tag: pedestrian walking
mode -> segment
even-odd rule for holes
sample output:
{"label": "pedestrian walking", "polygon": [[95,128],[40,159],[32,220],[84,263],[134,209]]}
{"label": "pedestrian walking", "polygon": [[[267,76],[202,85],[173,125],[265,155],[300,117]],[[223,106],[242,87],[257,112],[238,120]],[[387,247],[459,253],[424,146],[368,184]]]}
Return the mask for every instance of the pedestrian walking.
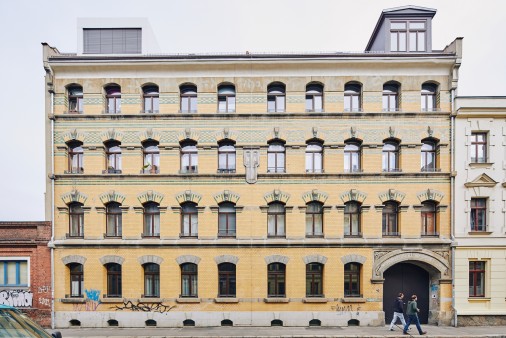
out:
{"label": "pedestrian walking", "polygon": [[403,308],[404,304],[403,302],[404,294],[401,292],[395,300],[393,306],[393,311],[394,311],[392,320],[389,327],[390,331],[394,331],[394,328],[393,328],[397,321],[399,318],[404,328],[406,326],[406,322],[404,316],[404,312]]}
{"label": "pedestrian walking", "polygon": [[408,302],[407,311],[408,319],[406,324],[404,327],[403,334],[408,334],[407,332],[411,323],[414,323],[420,335],[424,335],[428,332],[422,330],[419,320],[418,315],[419,309],[417,306],[417,297],[416,295],[412,295],[411,299],[412,300]]}

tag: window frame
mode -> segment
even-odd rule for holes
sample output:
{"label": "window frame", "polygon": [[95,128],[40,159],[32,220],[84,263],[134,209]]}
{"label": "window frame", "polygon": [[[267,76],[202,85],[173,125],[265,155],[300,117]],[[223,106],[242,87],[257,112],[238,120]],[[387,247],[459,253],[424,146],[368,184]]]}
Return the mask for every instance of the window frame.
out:
{"label": "window frame", "polygon": [[[305,221],[306,219],[306,238],[322,238],[324,235],[324,212],[323,203],[316,201],[311,201],[306,204]],[[318,230],[320,230],[318,234]]]}
{"label": "window frame", "polygon": [[[236,173],[236,151],[235,142],[229,140],[225,140],[218,143],[218,166],[217,173]],[[224,157],[225,159],[224,167],[222,167],[222,163],[221,158]]]}
{"label": "window frame", "polygon": [[[419,19],[412,20],[390,20],[390,33],[389,35],[390,49],[391,52],[426,52],[428,48],[427,33],[427,20]],[[413,23],[424,23],[424,28],[411,28],[409,25]],[[404,50],[401,50],[400,45],[400,38],[401,34],[404,34]],[[398,23],[405,23],[405,28],[393,28],[392,25]],[[415,35],[415,48],[414,51],[411,47],[411,41],[413,32]],[[419,39],[420,41],[420,35],[423,35],[423,49],[418,48],[420,47]],[[397,48],[392,48],[393,44],[392,45],[393,35],[395,35],[396,44]]]}
{"label": "window frame", "polygon": [[[286,238],[286,205],[279,201],[275,201],[268,204],[267,217],[267,238]],[[283,208],[283,211],[274,210],[275,206],[279,206]],[[282,230],[278,229],[280,223],[282,223]],[[272,218],[274,223],[272,226],[270,224]],[[274,231],[272,234],[270,231],[271,226]]]}
{"label": "window frame", "polygon": [[[187,140],[180,143],[180,173],[185,174],[193,174],[198,173],[198,151],[197,142],[193,140]],[[183,165],[187,161],[188,165]]]}
{"label": "window frame", "polygon": [[[345,142],[344,153],[344,172],[349,173],[357,173],[362,172],[362,145],[358,142]],[[356,160],[357,164],[357,168],[353,168],[354,160]],[[351,148],[356,146],[356,149]]]}
{"label": "window frame", "polygon": [[[235,298],[237,294],[237,285],[236,268],[236,264],[235,264],[229,262],[225,262],[218,265],[218,297],[229,298]],[[233,267],[233,269],[225,270],[226,267]],[[224,285],[222,285],[222,281],[225,281]]]}
{"label": "window frame", "polygon": [[[160,95],[158,86],[153,84],[154,85],[146,85],[142,87],[143,95],[142,94],[143,100],[143,113],[159,113],[159,106],[160,102],[159,99]],[[146,105],[147,101],[151,107],[151,109],[146,109]],[[153,108],[157,107],[157,109]]]}
{"label": "window frame", "polygon": [[[437,143],[433,141],[424,141],[422,142],[421,151],[421,171],[424,172],[434,172],[438,171],[437,160]],[[432,156],[433,160],[433,166],[431,167],[429,166],[430,162],[428,162],[431,156]],[[430,149],[427,147],[431,147]]]}
{"label": "window frame", "polygon": [[[121,204],[117,202],[111,201],[106,206],[106,237],[122,237],[122,213]],[[116,211],[110,209],[117,207]],[[112,225],[110,218],[114,219],[113,220]],[[109,231],[112,229],[114,231]]]}
{"label": "window frame", "polygon": [[[307,142],[305,153],[305,167],[306,173],[319,174],[324,172],[324,147],[322,142],[314,141],[310,141],[312,142]],[[310,148],[315,146],[319,147],[319,149],[312,149]],[[318,163],[320,168],[321,169],[316,169]],[[285,162],[286,160],[286,154],[285,156]],[[318,158],[317,154],[319,156],[319,160]],[[310,163],[308,163],[308,159],[309,161]],[[286,153],[286,147],[285,150]],[[309,164],[309,168],[308,165]]]}
{"label": "window frame", "polygon": [[[68,205],[69,219],[69,232],[68,237],[84,238],[84,213],[83,204],[78,202],[73,202]],[[73,226],[75,224],[77,224],[77,228],[75,230]]]}
{"label": "window frame", "polygon": [[[430,83],[424,83],[423,85],[422,83],[421,96],[421,111],[424,112],[433,112],[438,110],[437,103],[437,97],[438,87],[436,84]],[[432,106],[433,107],[429,107],[429,102]]]}
{"label": "window frame", "polygon": [[[472,132],[471,135],[471,149],[470,147],[471,155],[471,163],[487,163],[488,161],[488,132]],[[484,155],[481,161],[479,157],[478,158],[479,151],[479,147],[482,146]],[[483,141],[479,141],[479,136],[483,136]]]}
{"label": "window frame", "polygon": [[[305,111],[310,112],[319,113],[324,112],[324,85],[317,83],[310,83],[306,85],[305,100]],[[315,99],[319,97],[321,106],[316,108],[317,103],[317,99]],[[310,102],[311,107],[308,109],[308,102]]]}
{"label": "window frame", "polygon": [[[437,215],[437,203],[433,201],[430,200],[422,202],[422,207],[420,211],[421,213],[421,224],[422,228],[421,231],[423,236],[439,236],[438,228]],[[431,232],[429,231],[430,227],[431,228],[435,229]],[[430,220],[431,218],[433,224],[429,224]]]}
{"label": "window frame", "polygon": [[[487,261],[469,261],[469,298],[484,298],[486,294],[486,271]],[[482,282],[482,293],[478,293],[477,288],[478,288],[477,284],[479,278]],[[477,267],[478,264],[483,267]]]}
{"label": "window frame", "polygon": [[382,229],[383,237],[396,237],[400,236],[399,221],[399,207],[400,207],[399,203],[395,201],[390,200],[383,203],[382,214]]}
{"label": "window frame", "polygon": [[143,204],[143,232],[142,237],[160,237],[160,206],[158,203],[150,201]]}
{"label": "window frame", "polygon": [[[105,95],[106,103],[106,110],[105,110],[107,114],[120,114],[121,112],[121,86],[114,84],[110,85],[109,85],[104,88],[106,93]],[[115,88],[118,91],[114,91]],[[112,110],[111,107],[111,102],[112,104]]]}
{"label": "window frame", "polygon": [[[351,82],[353,83],[346,83],[344,89],[344,103],[343,101],[344,107],[344,112],[362,112],[362,84]],[[357,107],[354,107],[354,98],[357,98]],[[346,108],[348,104],[349,108]]]}
{"label": "window frame", "polygon": [[[0,286],[10,288],[15,287],[26,288],[31,286],[30,269],[30,257],[4,256],[5,257],[0,257],[0,261],[3,265],[3,271],[0,270],[0,273],[3,279],[3,283],[0,283]],[[9,264],[14,264],[15,268],[14,275],[15,273],[15,283],[9,283]],[[25,273],[26,279],[26,283],[22,283],[22,264],[25,263],[24,269],[26,269]]]}
{"label": "window frame", "polygon": [[[361,215],[362,217],[361,208],[361,204],[357,201],[352,200],[345,203],[344,210],[344,237],[362,237],[361,228]],[[354,220],[356,220],[357,228],[356,232],[353,231],[353,226]],[[352,205],[356,207],[356,209],[352,209]]]}
{"label": "window frame", "polygon": [[[218,86],[217,105],[217,109],[218,113],[235,113],[236,111],[237,98],[236,97],[236,90],[235,85],[231,84],[222,84]],[[223,111],[220,107],[220,104],[221,100],[225,102],[225,108]],[[233,89],[233,93],[229,92],[230,93],[224,92],[223,91],[227,89],[225,88],[232,89]],[[219,91],[222,90],[222,92]]]}
{"label": "window frame", "polygon": [[[286,298],[286,265],[278,262],[274,262],[267,265],[267,285],[268,283],[267,292],[267,298]],[[272,291],[271,287],[271,281],[274,288]],[[278,269],[274,269],[275,266]]]}
{"label": "window frame", "polygon": [[[155,263],[150,262],[143,264],[144,282],[144,293],[142,296],[145,298],[160,298],[160,265]],[[152,292],[148,294],[148,289],[151,288]],[[147,268],[153,268],[153,271],[151,271]]]}
{"label": "window frame", "polygon": [[[236,215],[235,204],[231,202],[226,201],[219,204],[218,207],[218,237],[228,237],[235,238],[237,229],[237,219]],[[233,211],[223,211],[227,207],[233,209]],[[233,219],[233,230],[229,225],[231,224],[230,220]],[[225,227],[222,226],[222,219],[225,218]],[[220,231],[225,228],[224,232]]]}
{"label": "window frame", "polygon": [[[84,265],[79,263],[74,262],[67,265],[69,269],[70,288],[70,292],[69,296],[72,298],[82,298],[84,297],[83,293],[84,289]],[[74,285],[78,288],[75,291]],[[77,284],[73,283],[77,281]]]}
{"label": "window frame", "polygon": [[[83,97],[83,87],[79,85],[72,85],[67,87],[68,97],[68,113],[71,114],[82,114],[83,112],[83,106],[84,102]],[[76,109],[72,109],[71,106],[72,106],[72,102],[75,102],[75,105]],[[80,94],[76,94],[73,90],[76,91],[80,90]]]}
{"label": "window frame", "polygon": [[[382,112],[395,112],[400,111],[399,99],[400,97],[400,85],[396,83],[386,83],[383,85],[382,98]],[[393,101],[393,107],[392,104],[392,99]]]}
{"label": "window frame", "polygon": [[142,173],[147,174],[158,174],[160,171],[160,154],[159,143],[155,141],[147,141],[142,144],[143,148],[142,147],[143,155],[143,168]]}
{"label": "window frame", "polygon": [[122,153],[121,148],[119,142],[110,142],[105,145],[106,149],[106,173],[113,174],[121,174],[122,172],[121,167],[122,169]]}
{"label": "window frame", "polygon": [[[306,264],[306,297],[324,297],[324,269],[324,265],[320,263],[313,262]],[[318,266],[319,270],[317,271],[310,269],[314,266]],[[318,287],[316,280],[320,280],[320,284]]]}
{"label": "window frame", "polygon": [[[282,83],[271,83],[267,88],[267,113],[282,113],[286,112],[286,85]],[[272,109],[268,107],[273,103],[274,108]],[[281,108],[280,102],[282,102],[282,106]]]}
{"label": "window frame", "polygon": [[[470,203],[470,231],[475,232],[480,232],[487,231],[488,227],[487,220],[488,222],[488,198],[482,197],[472,197]],[[482,214],[483,224],[478,224],[480,216],[479,214]],[[484,205],[477,205],[478,202],[483,202]]]}
{"label": "window frame", "polygon": [[80,174],[84,173],[84,152],[83,143],[77,141],[75,142],[70,142],[68,145],[68,173],[73,174]]}
{"label": "window frame", "polygon": [[[400,165],[400,143],[393,141],[385,141],[382,148],[382,172],[401,172]],[[396,168],[391,168],[392,156],[395,167]],[[395,149],[385,149],[392,145]],[[385,160],[385,155],[386,157],[386,163]],[[385,168],[385,164],[387,165]]]}
{"label": "window frame", "polygon": [[[122,265],[117,263],[108,263],[105,264],[107,276],[107,292],[106,296],[109,298],[122,298]],[[119,270],[115,270],[112,268],[116,268],[119,267]]]}
{"label": "window frame", "polygon": [[[362,297],[361,291],[361,278],[362,264],[354,262],[344,264],[344,276],[343,274],[344,280],[343,286],[344,292],[344,297]],[[357,293],[353,289],[353,284],[356,284]],[[347,268],[356,267],[357,270],[346,269]],[[346,285],[348,282],[348,291]],[[354,282],[354,276],[356,280]]]}
{"label": "window frame", "polygon": [[[181,204],[181,229],[180,238],[198,238],[198,206],[195,202],[188,201]],[[194,219],[196,220],[195,225],[196,229],[193,229],[194,224],[192,223]],[[188,233],[185,228],[185,224],[188,224]]]}
{"label": "window frame", "polygon": [[[286,150],[285,143],[281,141],[277,140],[269,143],[267,151],[267,173],[286,173]],[[283,147],[278,149],[275,147]],[[274,161],[274,163],[271,162]]]}
{"label": "window frame", "polygon": [[[196,85],[192,84],[188,84],[180,86],[180,113],[198,113],[198,90]],[[183,109],[183,104],[187,105],[188,109]]]}
{"label": "window frame", "polygon": [[[181,291],[180,298],[198,298],[198,265],[193,263],[184,263],[180,265],[181,275]],[[194,267],[194,271],[185,271],[185,267]],[[188,284],[188,292],[186,292],[185,287],[185,282],[187,278]]]}

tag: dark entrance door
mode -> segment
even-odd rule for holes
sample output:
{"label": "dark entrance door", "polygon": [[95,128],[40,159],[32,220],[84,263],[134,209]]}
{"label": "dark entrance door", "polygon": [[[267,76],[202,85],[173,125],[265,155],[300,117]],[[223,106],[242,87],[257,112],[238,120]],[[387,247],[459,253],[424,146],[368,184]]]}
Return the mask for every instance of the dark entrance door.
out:
{"label": "dark entrance door", "polygon": [[[416,294],[418,298],[417,303],[420,313],[418,314],[420,322],[425,325],[428,321],[429,305],[429,273],[423,269],[413,264],[405,263],[400,263],[393,266],[384,272],[383,301],[383,310],[385,313],[385,320],[386,324],[390,323],[393,317],[393,304],[399,292],[403,292],[405,296],[404,301],[407,304],[413,294]],[[406,313],[406,306],[403,311]]]}

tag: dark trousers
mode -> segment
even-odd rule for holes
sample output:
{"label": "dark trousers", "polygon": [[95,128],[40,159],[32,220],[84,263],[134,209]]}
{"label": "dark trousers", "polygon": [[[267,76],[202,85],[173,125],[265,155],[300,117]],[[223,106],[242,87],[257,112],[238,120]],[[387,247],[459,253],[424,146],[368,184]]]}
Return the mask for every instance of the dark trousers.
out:
{"label": "dark trousers", "polygon": [[407,331],[411,323],[414,323],[420,335],[423,332],[421,327],[420,324],[417,314],[413,314],[415,315],[408,315],[407,323],[406,324],[403,331],[405,333],[407,333]]}

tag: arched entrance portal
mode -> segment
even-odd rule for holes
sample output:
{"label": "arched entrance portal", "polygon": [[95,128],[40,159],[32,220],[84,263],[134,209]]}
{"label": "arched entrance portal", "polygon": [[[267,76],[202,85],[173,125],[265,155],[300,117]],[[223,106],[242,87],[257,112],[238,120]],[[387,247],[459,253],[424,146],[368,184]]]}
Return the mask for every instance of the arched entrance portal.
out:
{"label": "arched entrance portal", "polygon": [[411,295],[415,294],[419,297],[417,303],[420,310],[419,317],[421,323],[424,324],[428,323],[429,311],[429,299],[430,277],[428,272],[422,268],[416,265],[408,263],[398,263],[387,269],[383,274],[384,279],[383,290],[383,310],[385,313],[385,323],[390,323],[393,317],[393,304],[399,292],[403,292],[405,296],[404,301],[407,304],[410,299]]}

